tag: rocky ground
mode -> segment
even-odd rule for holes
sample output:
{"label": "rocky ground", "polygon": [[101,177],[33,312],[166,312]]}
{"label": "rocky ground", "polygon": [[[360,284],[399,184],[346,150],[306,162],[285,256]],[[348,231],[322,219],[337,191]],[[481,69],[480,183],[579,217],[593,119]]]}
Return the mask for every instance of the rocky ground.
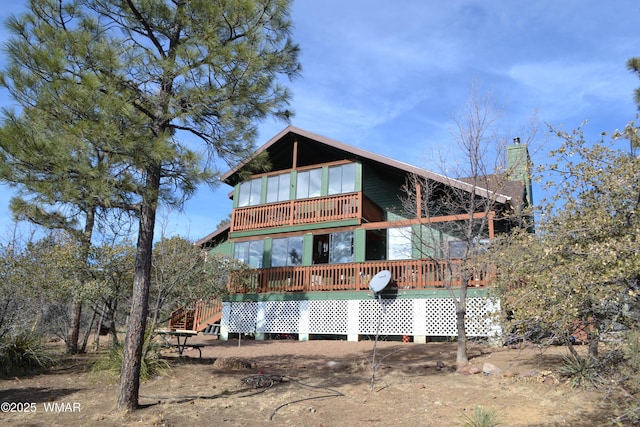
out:
{"label": "rocky ground", "polygon": [[168,375],[157,377],[143,383],[140,390],[141,409],[125,414],[114,411],[118,385],[116,381],[106,381],[88,370],[95,355],[79,356],[48,373],[0,381],[0,401],[27,404],[35,410],[0,413],[0,423],[18,426],[178,426],[228,425],[237,426],[289,425],[299,426],[460,426],[465,417],[472,416],[477,405],[495,411],[502,426],[587,426],[604,425],[612,414],[602,406],[602,392],[570,388],[555,372],[567,350],[560,347],[544,349],[531,345],[514,348],[497,348],[474,344],[469,347],[470,364],[460,371],[455,369],[455,343],[435,342],[424,344],[383,341],[316,341],[300,342],[288,340],[255,341],[247,340],[218,341],[201,335],[190,342],[204,344],[201,360],[196,349],[186,349],[183,360],[177,360],[175,352],[167,350],[165,354],[172,367]]}

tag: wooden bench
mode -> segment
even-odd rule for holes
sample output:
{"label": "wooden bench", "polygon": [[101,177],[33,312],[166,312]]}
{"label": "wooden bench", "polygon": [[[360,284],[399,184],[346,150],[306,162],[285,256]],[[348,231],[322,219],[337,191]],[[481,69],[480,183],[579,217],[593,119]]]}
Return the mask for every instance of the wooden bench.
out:
{"label": "wooden bench", "polygon": [[197,349],[199,352],[199,357],[201,360],[202,356],[202,348],[206,347],[205,346],[205,344],[190,344],[186,346],[188,347],[192,347],[193,349]]}
{"label": "wooden bench", "polygon": [[177,344],[171,343],[163,343],[157,345],[157,348],[163,349],[167,349],[171,348],[177,350],[179,354],[179,357],[182,357],[181,349],[183,353],[185,351],[183,350],[190,348],[197,349],[199,353],[199,357],[201,360],[202,356],[202,348],[204,348],[206,344],[188,344],[183,347],[183,346]]}

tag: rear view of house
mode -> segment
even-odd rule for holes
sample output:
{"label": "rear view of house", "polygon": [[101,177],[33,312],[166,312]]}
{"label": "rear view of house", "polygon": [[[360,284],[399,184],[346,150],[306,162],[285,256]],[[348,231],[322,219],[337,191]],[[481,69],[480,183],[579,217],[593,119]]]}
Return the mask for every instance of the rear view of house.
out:
{"label": "rear view of house", "polygon": [[[477,182],[452,179],[293,127],[288,127],[258,149],[253,156],[224,174],[221,180],[233,188],[231,223],[197,242],[209,252],[227,255],[245,263],[251,268],[242,274],[231,274],[229,280],[229,296],[223,300],[220,315],[220,333],[223,340],[236,333],[251,333],[261,340],[273,334],[288,334],[302,339],[331,335],[354,340],[377,333],[390,336],[401,336],[424,342],[430,337],[456,336],[456,318],[452,298],[463,277],[455,269],[457,253],[464,248],[452,225],[463,220],[465,213],[439,202],[452,192],[465,193],[480,200],[492,198],[491,211],[471,213],[486,218],[473,237],[479,246],[488,242],[498,233],[507,232],[519,219],[515,213],[532,200],[528,153],[524,143],[508,146],[508,157],[514,171],[507,185],[491,190],[491,178],[484,187]],[[488,266],[468,276],[467,336],[486,336],[496,332],[497,324],[488,315],[498,308],[489,300],[487,289],[493,275]],[[273,166],[268,173],[251,174],[251,159],[266,154]],[[380,271],[389,271],[391,280],[378,295],[371,291],[370,282]],[[451,260],[447,271],[442,271],[441,256]],[[438,239],[438,251],[425,241]],[[191,324],[204,329],[203,318]]]}

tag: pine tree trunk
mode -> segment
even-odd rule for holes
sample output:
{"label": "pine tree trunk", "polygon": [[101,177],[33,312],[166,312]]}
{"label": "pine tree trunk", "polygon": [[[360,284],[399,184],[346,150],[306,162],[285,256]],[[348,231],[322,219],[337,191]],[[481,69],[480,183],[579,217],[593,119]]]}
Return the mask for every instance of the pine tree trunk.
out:
{"label": "pine tree trunk", "polygon": [[161,171],[160,165],[148,167],[144,194],[140,213],[133,293],[130,314],[124,344],[124,350],[117,409],[127,411],[136,409],[138,405],[140,378],[140,372],[147,317],[150,282],[151,262],[156,211]]}

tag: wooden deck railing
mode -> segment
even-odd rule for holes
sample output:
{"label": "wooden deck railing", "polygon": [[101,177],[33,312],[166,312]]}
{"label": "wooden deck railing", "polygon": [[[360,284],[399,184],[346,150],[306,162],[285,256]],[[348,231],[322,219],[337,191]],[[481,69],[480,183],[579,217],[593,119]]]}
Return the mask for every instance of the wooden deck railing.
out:
{"label": "wooden deck railing", "polygon": [[262,205],[239,208],[234,209],[232,215],[231,232],[253,230],[283,226],[287,226],[353,219],[365,219],[370,222],[381,221],[383,217],[382,210],[359,192],[331,196],[266,204]]}
{"label": "wooden deck railing", "polygon": [[[392,280],[387,288],[394,289],[417,289],[440,288],[447,286],[458,287],[462,284],[462,263],[454,260],[447,265],[427,260],[405,260],[401,261],[373,261],[361,263],[331,264],[322,264],[310,266],[282,267],[250,270],[231,276],[229,286],[230,293],[264,293],[326,291],[369,291],[369,280],[382,269],[391,271]],[[468,273],[472,276],[468,286],[483,287],[490,283],[492,276],[489,269],[474,269]]]}
{"label": "wooden deck railing", "polygon": [[180,307],[172,312],[169,321],[169,329],[179,329],[199,331],[204,330],[211,321],[211,319],[215,319],[216,315],[221,312],[222,304],[220,298],[214,298],[210,300],[197,300],[187,305]]}
{"label": "wooden deck railing", "polygon": [[169,322],[169,329],[194,330],[194,311],[192,307],[188,306],[182,306],[171,312]]}
{"label": "wooden deck railing", "polygon": [[[447,285],[459,288],[462,278],[462,262],[453,260],[447,267],[442,263],[435,263],[429,260],[404,260],[402,261],[372,261],[360,263],[326,264],[309,266],[285,267],[251,270],[235,272],[230,275],[229,289],[230,293],[258,293],[360,291],[369,291],[370,279],[381,270],[390,270],[392,279],[386,289],[418,289],[441,288]],[[172,311],[168,328],[202,331],[210,324],[219,320],[222,307],[221,298],[207,300],[198,300]],[[470,271],[471,276],[469,287],[486,287],[494,277],[491,269],[475,269]]]}
{"label": "wooden deck railing", "polygon": [[217,314],[220,314],[222,309],[222,303],[220,298],[217,298],[209,300],[198,300],[195,305],[195,330],[200,331],[205,329],[208,323],[211,323],[211,319]]}

